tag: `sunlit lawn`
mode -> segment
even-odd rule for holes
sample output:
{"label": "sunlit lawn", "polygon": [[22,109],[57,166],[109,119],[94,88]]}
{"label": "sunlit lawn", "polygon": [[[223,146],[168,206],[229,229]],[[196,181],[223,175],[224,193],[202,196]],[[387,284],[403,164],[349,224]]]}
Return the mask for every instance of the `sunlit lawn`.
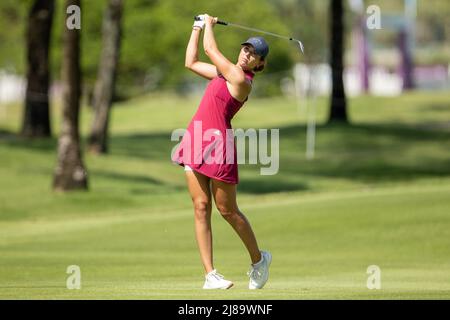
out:
{"label": "sunlit lawn", "polygon": [[[232,290],[218,292],[203,292],[202,270],[194,238],[192,210],[182,169],[170,163],[170,152],[175,143],[169,140],[172,129],[186,127],[200,98],[158,95],[144,97],[114,105],[111,129],[111,153],[107,156],[84,155],[89,176],[89,191],[58,195],[51,190],[52,174],[56,159],[56,138],[28,141],[15,135],[20,126],[21,105],[0,106],[0,299],[193,299],[357,299],[376,298],[393,299],[450,298],[450,115],[449,99],[447,93],[413,93],[397,98],[360,97],[350,100],[351,126],[325,125],[328,100],[317,99],[317,130],[315,159],[305,160],[305,112],[295,100],[285,98],[251,99],[234,119],[234,128],[280,128],[280,165],[278,175],[260,176],[258,166],[241,164],[238,203],[252,223],[262,248],[270,250],[274,254],[270,280],[265,289],[257,292],[247,290],[248,257],[242,244],[224,220],[214,210],[215,256],[217,269],[236,283]],[[82,273],[82,290],[68,290],[66,286],[68,265],[79,265]],[[366,286],[368,265],[381,267],[382,290],[369,290]],[[81,122],[84,140],[90,124],[91,111],[83,106]],[[57,137],[60,111],[56,104],[53,108],[53,128]]]}

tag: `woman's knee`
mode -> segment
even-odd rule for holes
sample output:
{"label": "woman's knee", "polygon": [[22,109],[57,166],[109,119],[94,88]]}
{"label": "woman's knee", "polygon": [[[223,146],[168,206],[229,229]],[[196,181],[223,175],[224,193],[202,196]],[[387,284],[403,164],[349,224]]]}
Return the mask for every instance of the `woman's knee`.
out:
{"label": "woman's knee", "polygon": [[211,214],[211,202],[209,199],[205,198],[195,198],[197,199],[193,199],[194,209],[196,218],[200,219],[204,219],[209,217]]}
{"label": "woman's knee", "polygon": [[217,203],[216,206],[223,218],[227,219],[231,219],[238,215],[239,214],[239,210],[237,207],[237,206],[226,204]]}

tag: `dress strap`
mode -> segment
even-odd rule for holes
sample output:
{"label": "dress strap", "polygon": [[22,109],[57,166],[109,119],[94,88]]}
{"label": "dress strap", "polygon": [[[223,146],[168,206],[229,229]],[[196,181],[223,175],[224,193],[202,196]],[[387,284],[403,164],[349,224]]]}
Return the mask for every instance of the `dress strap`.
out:
{"label": "dress strap", "polygon": [[244,71],[245,75],[246,78],[248,79],[252,82],[255,75],[253,72],[248,71]]}

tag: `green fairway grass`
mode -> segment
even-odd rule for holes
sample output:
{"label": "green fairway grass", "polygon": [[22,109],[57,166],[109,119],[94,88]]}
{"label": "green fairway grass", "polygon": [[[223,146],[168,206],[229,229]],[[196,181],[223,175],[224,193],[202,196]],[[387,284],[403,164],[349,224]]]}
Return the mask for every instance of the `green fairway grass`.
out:
{"label": "green fairway grass", "polygon": [[[251,99],[233,121],[234,128],[280,128],[280,167],[277,176],[260,176],[260,166],[241,164],[238,204],[252,224],[261,248],[271,251],[273,257],[269,281],[262,291],[247,290],[249,259],[246,250],[232,229],[213,208],[213,221],[215,268],[236,284],[232,289],[224,291],[202,291],[203,272],[194,236],[193,211],[182,168],[170,163],[170,151],[176,143],[169,140],[173,129],[186,127],[200,98],[163,95],[148,96],[113,105],[110,154],[105,156],[84,155],[89,177],[89,192],[55,193],[51,190],[52,175],[55,164],[60,111],[56,102],[52,112],[54,138],[29,141],[16,135],[20,125],[21,109],[19,105],[1,106],[0,123],[0,299],[450,299],[450,111],[448,95],[444,93],[411,93],[398,98],[360,97],[349,100],[352,125],[325,125],[328,100],[320,98],[317,102],[318,122],[315,159],[311,161],[305,159],[305,114],[300,112],[296,100],[286,98]],[[81,290],[66,289],[66,270],[71,264],[81,267]],[[381,290],[370,290],[366,287],[369,265],[378,265],[381,271]],[[81,119],[83,145],[90,125],[91,111],[84,106]]]}

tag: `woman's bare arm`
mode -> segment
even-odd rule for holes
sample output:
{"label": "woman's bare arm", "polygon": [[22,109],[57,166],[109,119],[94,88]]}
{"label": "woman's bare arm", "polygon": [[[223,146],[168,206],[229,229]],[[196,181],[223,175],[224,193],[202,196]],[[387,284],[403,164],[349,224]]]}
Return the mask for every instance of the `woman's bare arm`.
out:
{"label": "woman's bare arm", "polygon": [[198,60],[198,46],[201,32],[201,28],[195,26],[192,31],[190,39],[186,50],[185,63],[185,67],[197,74],[207,79],[211,79],[217,76],[217,68],[212,64],[202,62]]}
{"label": "woman's bare arm", "polygon": [[218,19],[206,16],[205,30],[203,44],[205,52],[211,60],[218,70],[227,80],[231,85],[240,87],[241,86],[245,88],[248,87],[248,83],[246,80],[245,75],[242,69],[228,60],[227,58],[223,56],[217,46],[214,35],[213,27]]}

